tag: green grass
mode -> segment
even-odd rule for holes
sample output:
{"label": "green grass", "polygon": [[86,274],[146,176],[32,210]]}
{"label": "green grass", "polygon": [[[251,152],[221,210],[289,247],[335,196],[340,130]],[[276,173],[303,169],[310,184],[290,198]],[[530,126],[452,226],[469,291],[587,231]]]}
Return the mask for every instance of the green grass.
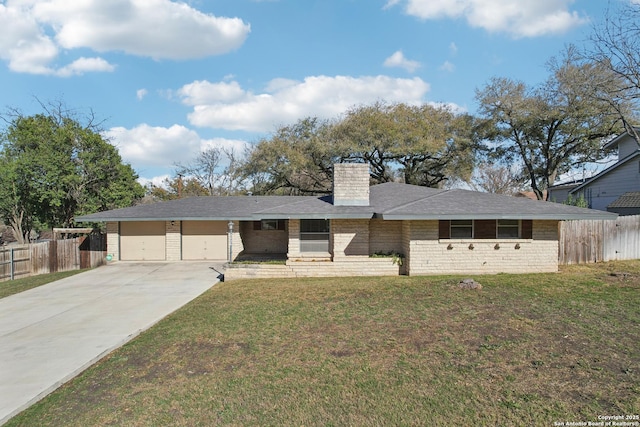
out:
{"label": "green grass", "polygon": [[0,282],[0,298],[2,298],[28,290],[36,287],[77,274],[87,270],[72,270],[74,271],[60,272],[40,275]]}
{"label": "green grass", "polygon": [[564,421],[598,421],[597,415],[639,414],[640,404],[640,261],[565,268],[557,274],[473,276],[483,287],[482,291],[458,289],[460,276],[231,281],[220,284],[10,421],[6,426],[203,425],[424,425],[437,426],[466,425],[549,425]]}

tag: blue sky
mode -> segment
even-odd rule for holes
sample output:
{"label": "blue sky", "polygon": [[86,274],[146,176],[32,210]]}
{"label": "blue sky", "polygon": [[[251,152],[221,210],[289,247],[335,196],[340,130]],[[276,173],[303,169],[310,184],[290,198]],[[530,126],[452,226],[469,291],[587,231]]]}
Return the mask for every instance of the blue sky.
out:
{"label": "blue sky", "polygon": [[85,111],[92,109],[104,121],[105,134],[144,180],[157,182],[173,172],[175,162],[188,162],[201,150],[214,145],[239,150],[274,131],[276,127],[309,116],[336,118],[349,107],[381,101],[413,103],[447,103],[463,111],[476,112],[475,91],[495,76],[509,77],[537,85],[548,77],[545,63],[570,43],[583,45],[594,25],[602,21],[607,7],[623,0],[565,0],[195,0],[184,2],[161,0],[0,0],[1,107],[17,108],[27,115],[41,111],[35,97],[42,101],[62,100],[69,107]]}

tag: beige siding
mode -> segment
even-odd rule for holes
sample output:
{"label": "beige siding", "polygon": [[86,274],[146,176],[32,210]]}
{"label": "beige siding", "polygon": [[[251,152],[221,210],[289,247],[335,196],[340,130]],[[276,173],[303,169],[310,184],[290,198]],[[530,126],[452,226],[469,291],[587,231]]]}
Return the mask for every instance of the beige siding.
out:
{"label": "beige siding", "polygon": [[165,260],[165,221],[142,221],[138,222],[120,222],[120,259],[125,260]]}
{"label": "beige siding", "polygon": [[228,255],[227,240],[228,229],[227,222],[223,221],[184,221],[182,224],[182,259],[187,260],[222,260],[227,259]]}

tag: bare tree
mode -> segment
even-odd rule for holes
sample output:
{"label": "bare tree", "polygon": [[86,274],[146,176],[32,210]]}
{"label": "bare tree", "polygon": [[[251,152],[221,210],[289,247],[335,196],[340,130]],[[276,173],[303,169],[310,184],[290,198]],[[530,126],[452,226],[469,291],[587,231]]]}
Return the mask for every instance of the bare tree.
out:
{"label": "bare tree", "polygon": [[490,193],[505,194],[511,195],[523,190],[527,180],[526,176],[520,171],[516,170],[512,167],[504,165],[498,165],[488,162],[476,166],[473,175],[468,183],[474,190]]}
{"label": "bare tree", "polygon": [[[608,10],[603,23],[596,26],[590,38],[592,44],[584,52],[585,59],[596,63],[610,71],[608,78],[603,78],[599,83],[599,90],[593,93],[595,97],[605,99],[618,110],[626,131],[640,142],[640,137],[638,130],[638,113],[640,109],[640,2],[626,2],[614,10]],[[631,104],[631,111],[626,107]]]}
{"label": "bare tree", "polygon": [[220,148],[214,147],[210,147],[205,150],[200,152],[194,160],[186,164],[176,164],[176,175],[194,178],[198,182],[208,191],[209,195],[215,195],[222,175],[219,171],[219,167],[222,159],[222,152]]}

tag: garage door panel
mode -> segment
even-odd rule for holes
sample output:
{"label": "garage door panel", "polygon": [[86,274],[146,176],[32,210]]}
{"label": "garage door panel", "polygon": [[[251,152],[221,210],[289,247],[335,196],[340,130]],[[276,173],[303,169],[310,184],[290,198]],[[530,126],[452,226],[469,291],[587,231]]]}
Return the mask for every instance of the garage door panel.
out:
{"label": "garage door panel", "polygon": [[223,221],[186,221],[182,223],[182,259],[187,260],[217,260],[226,259],[227,255],[227,223]]}
{"label": "garage door panel", "polygon": [[165,243],[165,223],[162,221],[151,221],[147,222],[122,222],[120,226],[120,259],[125,260],[133,261],[140,260],[165,260],[166,256]]}

